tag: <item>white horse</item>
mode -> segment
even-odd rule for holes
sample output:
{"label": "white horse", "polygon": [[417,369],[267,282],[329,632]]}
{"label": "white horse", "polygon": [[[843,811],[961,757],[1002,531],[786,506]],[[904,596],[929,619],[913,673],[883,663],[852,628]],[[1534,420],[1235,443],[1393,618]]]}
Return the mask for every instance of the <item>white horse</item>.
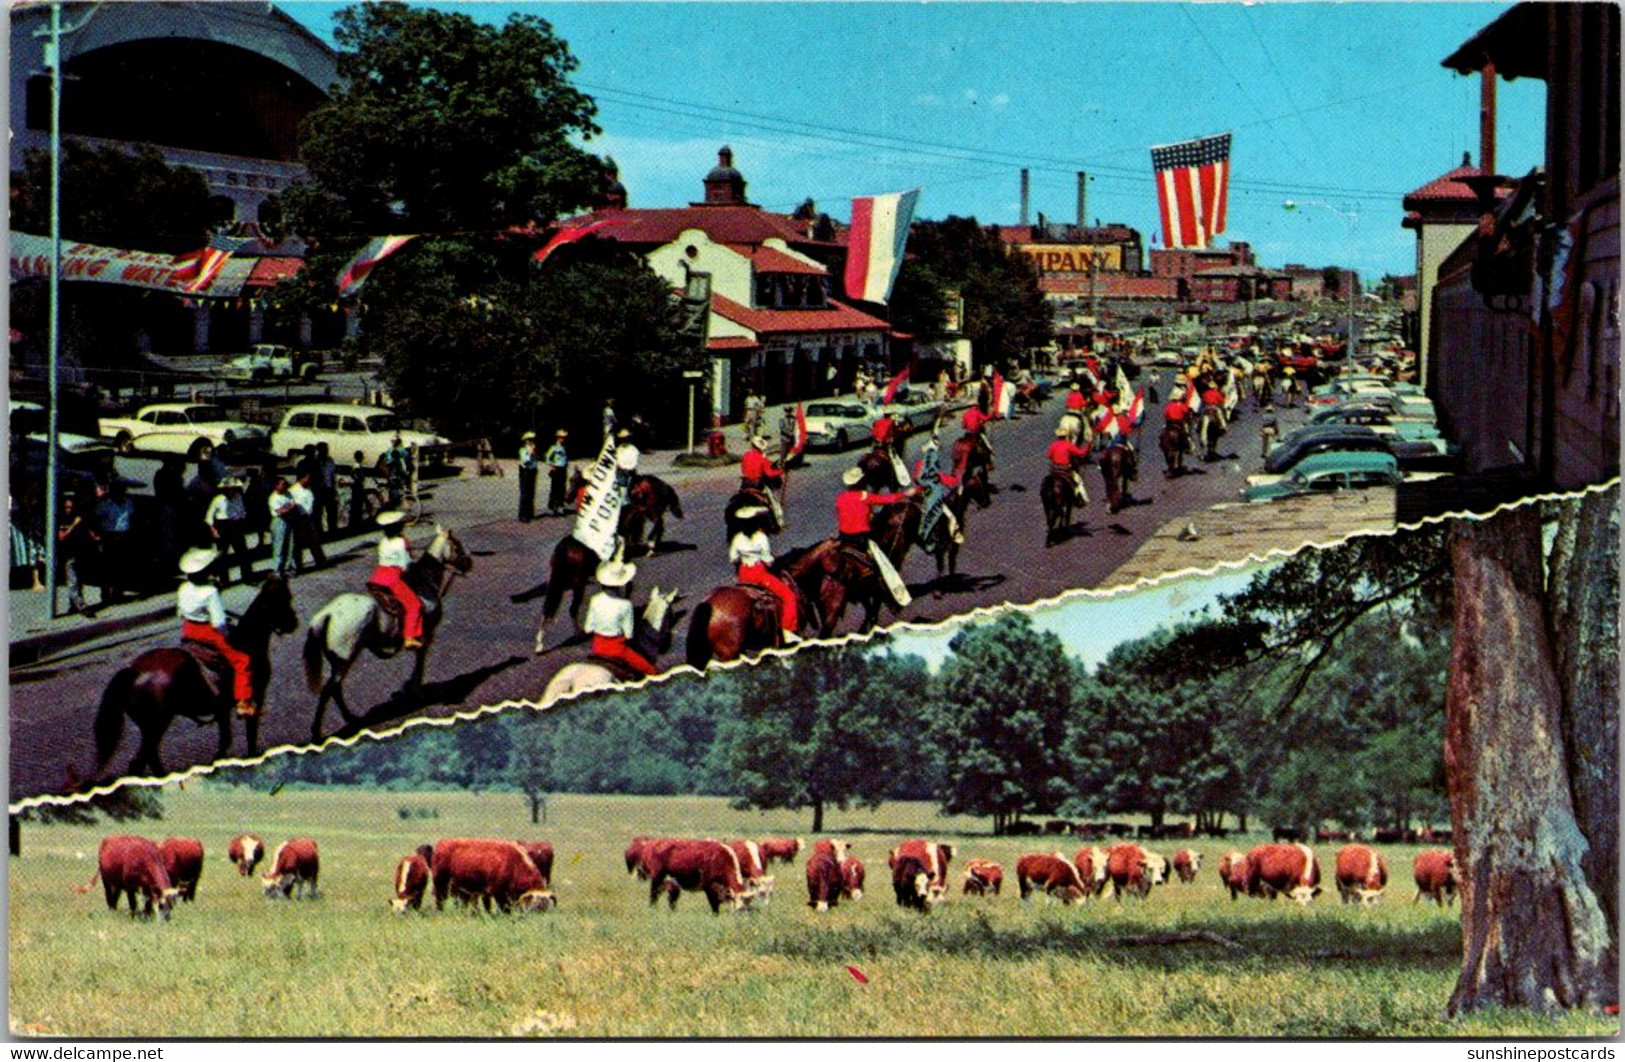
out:
{"label": "white horse", "polygon": [[[357,721],[344,699],[341,684],[363,649],[387,659],[401,652],[400,630],[387,630],[383,608],[371,593],[348,593],[339,594],[311,618],[303,653],[308,688],[319,695],[312,727],[312,741],[319,741],[328,700],[336,704],[348,724]],[[442,601],[454,577],[472,569],[472,558],[451,531],[437,525],[434,539],[406,570],[405,580],[423,604],[423,646],[415,651],[415,665],[404,689],[414,696],[421,687],[428,653],[442,614]],[[324,662],[328,677],[323,682]]]}
{"label": "white horse", "polygon": [[[600,661],[591,658],[567,664],[558,671],[545,687],[539,702],[541,708],[546,709],[563,699],[588,691],[613,685],[621,681],[621,677]],[[676,590],[664,594],[657,588],[652,590],[640,624],[639,636],[635,639],[640,643],[640,648],[664,648],[669,635],[671,603],[679,596]]]}

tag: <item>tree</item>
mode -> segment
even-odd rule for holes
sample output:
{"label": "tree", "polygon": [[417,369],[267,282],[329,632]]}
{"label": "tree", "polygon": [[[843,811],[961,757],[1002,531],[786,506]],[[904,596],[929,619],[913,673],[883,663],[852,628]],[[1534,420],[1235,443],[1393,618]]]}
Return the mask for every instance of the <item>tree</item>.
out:
{"label": "tree", "polygon": [[509,750],[509,774],[513,783],[527,801],[531,824],[539,824],[545,816],[546,796],[551,787],[552,777],[550,747],[545,728],[547,724],[555,721],[542,712],[521,712],[513,724]]}
{"label": "tree", "polygon": [[8,847],[13,858],[21,855],[21,822],[34,821],[46,824],[92,825],[101,815],[114,822],[140,821],[144,819],[161,820],[163,816],[162,798],[156,790],[140,786],[125,786],[111,792],[68,804],[43,804],[8,816]]}
{"label": "tree", "polygon": [[1083,677],[1055,634],[1035,631],[1028,616],[1019,613],[961,630],[949,643],[953,654],[941,669],[931,740],[942,756],[944,788],[939,801],[945,814],[991,815],[995,834],[1005,833],[1010,823],[1026,812],[1052,812],[1076,790],[1069,756],[1074,686]]}

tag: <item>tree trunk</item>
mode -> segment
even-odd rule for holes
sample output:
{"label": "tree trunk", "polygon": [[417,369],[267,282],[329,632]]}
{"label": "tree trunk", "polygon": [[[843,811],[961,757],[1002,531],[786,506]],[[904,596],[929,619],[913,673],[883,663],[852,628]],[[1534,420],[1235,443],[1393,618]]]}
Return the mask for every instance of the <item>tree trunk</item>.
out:
{"label": "tree trunk", "polygon": [[824,827],[824,803],[822,799],[815,799],[812,804],[813,810],[813,821],[811,829],[813,833],[819,833],[823,831]]}
{"label": "tree trunk", "polygon": [[8,815],[8,836],[9,854],[13,857],[20,857],[21,852],[20,819],[14,815]]}
{"label": "tree trunk", "polygon": [[532,825],[537,825],[540,821],[541,802],[538,796],[534,795],[529,797],[530,811],[530,820]]}
{"label": "tree trunk", "polygon": [[1237,833],[1245,833],[1248,831],[1247,816],[1244,812],[1236,812],[1237,824]]}
{"label": "tree trunk", "polygon": [[1445,756],[1457,861],[1461,868],[1463,966],[1447,1010],[1453,1015],[1492,1005],[1533,1009],[1600,1008],[1613,996],[1609,927],[1581,863],[1587,849],[1571,803],[1560,685],[1544,607],[1541,523],[1538,507],[1529,505],[1488,520],[1457,520],[1449,542],[1454,578],[1454,624],[1446,712]]}

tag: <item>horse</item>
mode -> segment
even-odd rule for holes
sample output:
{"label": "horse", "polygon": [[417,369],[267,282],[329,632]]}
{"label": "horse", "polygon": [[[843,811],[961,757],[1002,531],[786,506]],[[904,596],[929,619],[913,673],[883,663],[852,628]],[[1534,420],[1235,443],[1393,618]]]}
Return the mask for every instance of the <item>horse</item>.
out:
{"label": "horse", "polygon": [[[979,476],[971,476],[962,481],[958,488],[950,492],[943,506],[957,521],[960,537],[964,537],[970,505],[973,501],[978,508],[987,508],[992,502],[991,492],[985,479]],[[939,516],[928,537],[921,542],[926,553],[932,556],[936,564],[937,578],[939,582],[944,575],[957,575],[957,561],[960,545],[949,529],[949,523],[945,516]]]}
{"label": "horse", "polygon": [[1159,436],[1159,447],[1165,459],[1165,477],[1171,478],[1183,473],[1184,454],[1190,450],[1190,440],[1183,426],[1178,423],[1166,423]]}
{"label": "horse", "polygon": [[895,492],[903,488],[898,475],[898,462],[893,460],[892,451],[884,447],[876,446],[860,459],[857,466],[863,473],[867,484],[876,492]]}
{"label": "horse", "polygon": [[733,495],[725,506],[724,512],[726,535],[729,541],[744,527],[737,514],[741,508],[757,506],[767,510],[766,515],[757,518],[759,526],[766,534],[773,535],[781,533],[783,528],[778,516],[779,508],[773,497],[769,488],[755,489],[742,488]]}
{"label": "horse", "polygon": [[[882,599],[888,596],[880,574],[866,556],[860,559],[837,539],[829,539],[786,559],[780,570],[792,580],[803,599],[812,601],[820,611],[820,637],[829,638],[843,618],[847,604],[856,603],[865,611],[859,630],[866,634],[877,626]],[[876,519],[872,539],[900,573],[910,546],[917,537],[923,507],[917,498],[911,498],[884,508]]]}
{"label": "horse", "polygon": [[[539,702],[541,708],[548,708],[561,699],[621,682],[639,680],[645,676],[631,673],[622,665],[589,656],[586,660],[571,662],[560,669],[546,685]],[[646,649],[652,661],[670,646],[671,603],[678,596],[674,590],[669,597],[657,591],[651,594],[634,639],[641,649]]]}
{"label": "horse", "polygon": [[566,591],[572,595],[568,614],[572,620],[579,620],[579,613],[586,589],[601,561],[600,557],[571,534],[566,534],[556,544],[549,562],[549,572],[542,619],[537,631],[534,648],[537,655],[545,651],[547,629],[558,611]]}
{"label": "horse", "polygon": [[1197,427],[1197,443],[1202,452],[1202,461],[1211,462],[1219,459],[1217,448],[1218,442],[1224,433],[1223,419],[1220,410],[1215,407],[1208,407],[1201,412]]}
{"label": "horse", "polygon": [[1125,444],[1110,446],[1099,453],[1097,460],[1104,479],[1109,513],[1116,514],[1130,497],[1129,488],[1137,474],[1137,462],[1131,449]]}
{"label": "horse", "polygon": [[[220,730],[216,758],[227,756],[231,746],[231,723],[235,702],[228,679],[221,678],[218,689],[211,690],[199,657],[185,648],[165,647],[145,652],[115,674],[105,690],[93,724],[98,759],[97,773],[106,767],[122,737],[126,714],[141,730],[141,743],[127,773],[140,774],[144,766],[156,777],[164,773],[159,753],[161,740],[175,717],[183,716],[203,724],[212,718]],[[255,702],[262,704],[271,674],[269,646],[272,634],[291,634],[299,624],[287,582],[270,574],[228,638],[232,646],[250,655]],[[258,716],[244,718],[248,755],[258,754]]]}
{"label": "horse", "polygon": [[[621,512],[618,532],[627,544],[627,555],[631,555],[639,545],[644,545],[650,555],[657,552],[663,538],[665,514],[668,510],[680,520],[684,515],[676,490],[657,477],[648,475],[635,475],[629,485],[627,502]],[[650,526],[651,533],[647,544],[641,543],[645,522]]]}
{"label": "horse", "polygon": [[1074,505],[1080,502],[1071,474],[1055,470],[1047,474],[1040,487],[1040,496],[1046,520],[1046,531],[1045,546],[1049,547],[1059,541],[1063,533],[1072,526]]}
{"label": "horse", "polygon": [[[338,707],[347,723],[357,721],[344,699],[341,683],[364,649],[381,658],[391,658],[401,651],[400,633],[386,630],[383,607],[371,593],[348,592],[337,595],[311,618],[303,653],[307,687],[319,696],[311,728],[312,741],[320,741],[326,706],[330,700]],[[435,538],[406,570],[405,581],[421,600],[423,611],[423,639],[405,688],[413,697],[420,691],[428,654],[443,613],[442,602],[455,576],[469,572],[474,561],[452,532],[437,525]],[[327,678],[323,682],[324,662]]]}
{"label": "horse", "polygon": [[980,475],[989,485],[994,467],[991,445],[983,434],[964,434],[952,444],[951,455],[952,467],[960,473],[963,479],[967,479],[974,475]]}
{"label": "horse", "polygon": [[[692,666],[702,669],[713,660],[725,662],[766,650],[780,648],[784,643],[776,598],[763,588],[743,585],[718,587],[697,605],[691,617],[686,644],[686,661]],[[814,609],[792,580],[791,587],[800,595],[800,626],[802,630],[815,629],[819,624]]]}

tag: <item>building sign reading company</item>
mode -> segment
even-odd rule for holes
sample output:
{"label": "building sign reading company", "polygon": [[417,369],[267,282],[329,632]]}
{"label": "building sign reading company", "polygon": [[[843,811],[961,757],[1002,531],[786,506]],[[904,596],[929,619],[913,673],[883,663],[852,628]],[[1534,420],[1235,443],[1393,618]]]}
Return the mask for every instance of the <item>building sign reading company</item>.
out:
{"label": "building sign reading company", "polygon": [[1122,248],[1116,245],[1058,244],[1017,244],[1016,250],[1028,258],[1040,273],[1070,273],[1089,274],[1096,266],[1103,271],[1122,271]]}

